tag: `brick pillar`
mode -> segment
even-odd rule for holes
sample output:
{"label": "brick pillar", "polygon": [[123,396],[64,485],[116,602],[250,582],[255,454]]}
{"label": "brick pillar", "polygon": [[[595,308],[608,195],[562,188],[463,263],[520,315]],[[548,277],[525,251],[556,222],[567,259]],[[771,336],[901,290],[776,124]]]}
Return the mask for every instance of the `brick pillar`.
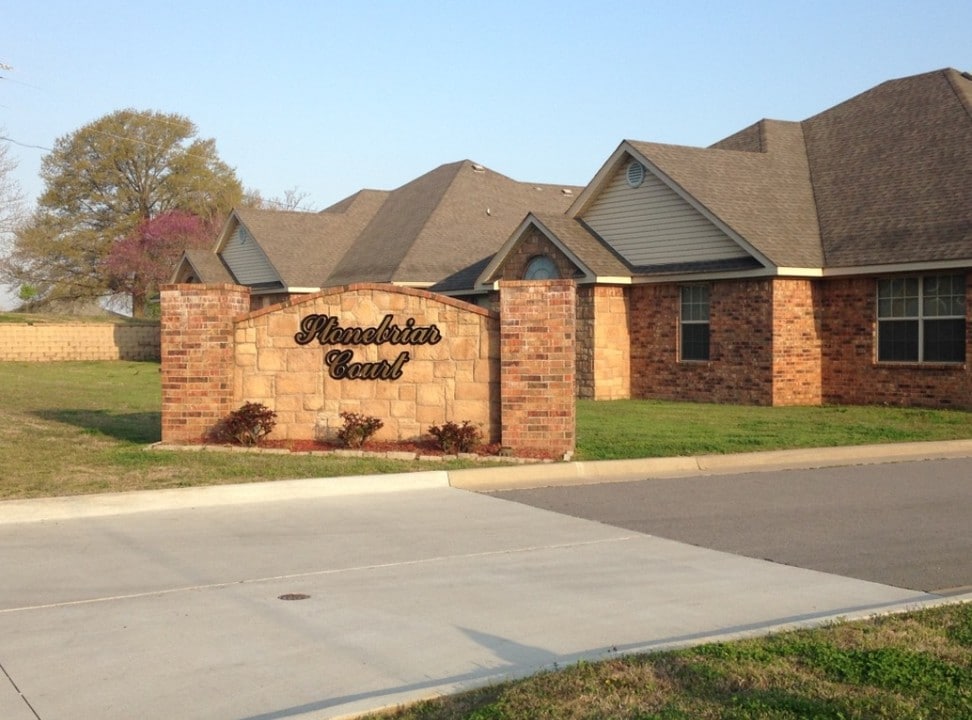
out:
{"label": "brick pillar", "polygon": [[204,439],[218,422],[233,410],[234,372],[234,318],[249,311],[249,289],[231,284],[181,284],[162,286],[161,292],[162,441],[168,443],[191,443]]}
{"label": "brick pillar", "polygon": [[518,452],[542,453],[557,459],[575,450],[575,320],[576,286],[574,280],[550,280],[546,281],[500,281],[500,367],[502,444]]}

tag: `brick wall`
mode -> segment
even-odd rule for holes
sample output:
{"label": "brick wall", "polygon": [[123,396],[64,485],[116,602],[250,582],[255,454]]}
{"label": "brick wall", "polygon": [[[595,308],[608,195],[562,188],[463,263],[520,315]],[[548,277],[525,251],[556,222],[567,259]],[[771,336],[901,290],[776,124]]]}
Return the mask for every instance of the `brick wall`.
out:
{"label": "brick wall", "polygon": [[0,361],[95,361],[110,360],[155,361],[160,360],[160,327],[155,323],[137,324],[88,323],[68,324],[6,324],[0,324]]}
{"label": "brick wall", "polygon": [[712,283],[710,287],[710,362],[679,362],[680,289],[677,284],[637,285],[631,287],[631,384],[633,397],[704,402],[770,405],[773,401],[772,317],[772,282],[768,280]]}
{"label": "brick wall", "polygon": [[575,451],[575,332],[576,286],[573,280],[550,280],[546,281],[500,281],[500,314],[502,321],[500,336],[502,419],[502,443],[519,451],[534,451],[558,456]]}
{"label": "brick wall", "polygon": [[249,289],[227,284],[214,285],[184,284],[163,286],[161,290],[162,328],[162,442],[193,442],[203,440],[222,418],[238,406],[234,402],[234,319],[249,309]]}
{"label": "brick wall", "polygon": [[[632,397],[767,405],[872,404],[972,407],[972,343],[966,345],[966,364],[877,363],[876,356],[876,282],[875,278],[821,279],[778,278],[762,280],[732,281],[710,283],[710,362],[680,362],[678,352],[679,285],[638,285],[631,288]],[[972,287],[967,288],[967,337],[972,329]]]}
{"label": "brick wall", "polygon": [[[873,277],[825,280],[822,285],[822,332],[826,339],[822,351],[823,401],[828,403],[861,404],[885,403],[894,405],[972,408],[972,378],[968,369],[972,364],[972,343],[966,343],[966,363],[956,364],[876,363],[876,282]],[[967,274],[966,301],[967,339],[972,332],[972,288]]]}

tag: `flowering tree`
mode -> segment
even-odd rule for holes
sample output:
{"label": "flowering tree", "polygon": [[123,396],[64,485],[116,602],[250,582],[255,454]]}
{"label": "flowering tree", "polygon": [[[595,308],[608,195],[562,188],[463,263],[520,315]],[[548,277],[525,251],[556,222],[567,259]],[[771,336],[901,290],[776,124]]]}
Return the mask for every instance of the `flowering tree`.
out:
{"label": "flowering tree", "polygon": [[193,214],[177,210],[164,213],[140,222],[134,231],[113,244],[105,261],[105,268],[110,279],[112,291],[131,295],[132,301],[132,313],[134,317],[144,317],[146,301],[157,290],[159,285],[168,281],[175,265],[185,250],[208,247],[212,242],[218,229],[217,220],[205,220]]}
{"label": "flowering tree", "polygon": [[[42,300],[82,300],[123,293],[124,283],[136,281],[142,271],[135,269],[109,277],[107,257],[120,239],[140,235],[145,222],[178,210],[203,218],[224,217],[242,198],[242,188],[234,170],[218,158],[214,139],[198,139],[196,125],[182,115],[129,109],[113,112],[57,140],[51,152],[42,159],[41,174],[45,187],[30,218],[16,228],[9,253],[0,266],[0,280],[15,286],[30,284]],[[133,297],[133,313],[140,313],[144,307],[144,297]]]}

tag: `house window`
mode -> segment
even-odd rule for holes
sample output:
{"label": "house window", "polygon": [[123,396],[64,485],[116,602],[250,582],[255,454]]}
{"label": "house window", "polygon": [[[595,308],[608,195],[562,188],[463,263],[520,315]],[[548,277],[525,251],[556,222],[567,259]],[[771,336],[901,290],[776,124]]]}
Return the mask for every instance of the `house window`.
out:
{"label": "house window", "polygon": [[682,361],[704,361],[709,360],[709,339],[710,335],[709,316],[709,287],[705,285],[691,285],[681,287],[681,309],[680,318],[681,332],[680,355]]}
{"label": "house window", "polygon": [[906,277],[878,280],[878,362],[917,362],[962,363],[966,359],[965,275],[953,275]]}
{"label": "house window", "polygon": [[553,260],[549,257],[544,255],[535,257],[530,260],[524,273],[523,278],[527,280],[534,280],[559,279],[559,272]]}

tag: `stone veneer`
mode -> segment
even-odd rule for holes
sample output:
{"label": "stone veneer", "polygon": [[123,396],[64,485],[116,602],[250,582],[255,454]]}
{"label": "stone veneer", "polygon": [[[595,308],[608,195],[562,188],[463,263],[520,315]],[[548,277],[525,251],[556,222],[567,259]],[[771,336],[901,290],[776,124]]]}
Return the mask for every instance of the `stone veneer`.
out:
{"label": "stone veneer", "polygon": [[[499,353],[496,314],[463,302],[424,291],[368,284],[326,290],[306,298],[258,311],[236,323],[235,397],[265,404],[278,414],[274,437],[286,439],[334,439],[343,422],[340,412],[355,412],[379,418],[384,422],[375,439],[410,440],[421,437],[431,425],[468,420],[482,427],[488,441],[499,441],[499,377],[495,368]],[[322,345],[316,340],[301,346],[294,339],[303,317],[312,314],[334,316],[342,328],[376,328],[387,313],[394,316],[393,322],[402,327],[410,317],[418,327],[436,325],[442,340],[430,345]],[[327,352],[335,348],[353,351],[352,362],[394,362],[401,352],[409,353],[398,380],[357,380],[332,378],[324,361]]]}
{"label": "stone veneer", "polygon": [[[356,412],[380,418],[385,424],[375,439],[408,440],[423,436],[430,425],[468,420],[482,426],[485,438],[509,446],[514,452],[527,450],[557,457],[574,450],[573,378],[574,288],[573,281],[532,281],[501,288],[500,302],[509,312],[504,316],[464,302],[421,290],[366,283],[331,289],[250,313],[248,289],[229,285],[170,285],[162,288],[163,336],[163,442],[201,442],[227,414],[246,402],[262,402],[278,414],[273,437],[283,439],[330,439],[343,424],[340,412]],[[435,327],[436,342],[411,345],[384,343],[337,345],[296,341],[304,319],[311,315],[332,317],[340,328],[378,328],[387,314],[398,327]],[[332,377],[328,354],[352,351],[351,361],[401,371],[398,379],[359,380]],[[511,374],[501,380],[501,352]]]}

